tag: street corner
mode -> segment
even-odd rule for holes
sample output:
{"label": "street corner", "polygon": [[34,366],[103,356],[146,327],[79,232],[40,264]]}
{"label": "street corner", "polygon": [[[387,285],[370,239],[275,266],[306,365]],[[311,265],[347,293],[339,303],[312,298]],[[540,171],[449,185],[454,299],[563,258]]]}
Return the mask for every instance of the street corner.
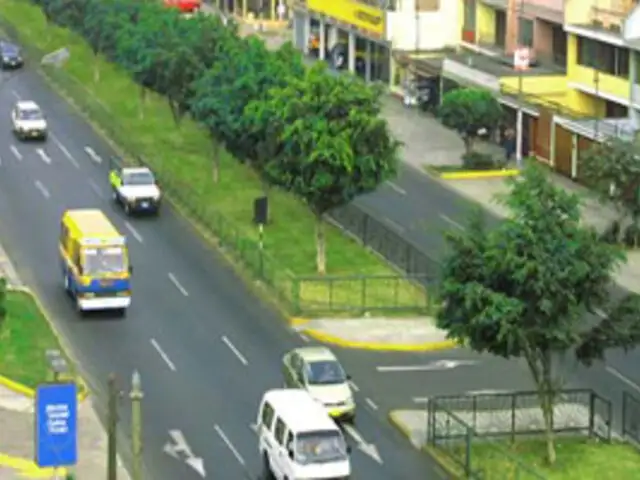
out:
{"label": "street corner", "polygon": [[388,420],[403,436],[407,438],[416,449],[423,449],[426,443],[427,415],[426,410],[391,410],[388,415]]}
{"label": "street corner", "polygon": [[62,468],[55,469],[51,468],[39,468],[32,460],[0,453],[0,478],[12,478],[8,472],[6,477],[4,476],[3,469],[13,473],[15,479],[41,479],[64,478],[70,473],[66,469]]}
{"label": "street corner", "polygon": [[429,170],[443,180],[465,180],[488,179],[502,179],[517,176],[520,174],[520,170],[516,169],[483,170],[475,170],[445,171],[437,171],[434,169]]}
{"label": "street corner", "polygon": [[343,348],[387,352],[425,352],[455,349],[459,345],[454,341],[446,338],[446,333],[435,328],[428,319],[393,319],[360,318],[356,319],[329,319],[297,320],[297,325],[291,328],[319,342]]}

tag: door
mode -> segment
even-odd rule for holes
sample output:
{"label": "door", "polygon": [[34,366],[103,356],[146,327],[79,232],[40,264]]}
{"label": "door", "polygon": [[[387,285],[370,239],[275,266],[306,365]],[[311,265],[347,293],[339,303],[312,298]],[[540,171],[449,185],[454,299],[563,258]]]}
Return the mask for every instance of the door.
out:
{"label": "door", "polygon": [[274,447],[271,458],[272,472],[277,480],[284,480],[287,473],[288,458],[286,449],[285,436],[287,432],[287,429],[285,424],[280,417],[277,417],[274,429]]}

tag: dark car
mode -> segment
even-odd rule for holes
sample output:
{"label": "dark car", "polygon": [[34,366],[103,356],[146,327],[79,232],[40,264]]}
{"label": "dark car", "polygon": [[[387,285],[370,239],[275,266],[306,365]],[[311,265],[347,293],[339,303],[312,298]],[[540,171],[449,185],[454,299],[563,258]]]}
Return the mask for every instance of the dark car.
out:
{"label": "dark car", "polygon": [[10,69],[21,68],[24,63],[21,52],[21,49],[17,46],[11,43],[4,41],[0,41],[0,65],[2,69]]}

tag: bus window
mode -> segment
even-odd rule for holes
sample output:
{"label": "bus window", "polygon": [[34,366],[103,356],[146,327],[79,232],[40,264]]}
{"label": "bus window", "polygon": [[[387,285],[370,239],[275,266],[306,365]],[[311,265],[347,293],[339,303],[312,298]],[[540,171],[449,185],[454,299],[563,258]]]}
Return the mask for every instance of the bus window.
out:
{"label": "bus window", "polygon": [[98,248],[84,249],[83,253],[84,261],[84,275],[89,276],[96,276],[115,273],[122,273],[126,271],[126,257],[125,250],[121,247],[109,247],[105,248]]}

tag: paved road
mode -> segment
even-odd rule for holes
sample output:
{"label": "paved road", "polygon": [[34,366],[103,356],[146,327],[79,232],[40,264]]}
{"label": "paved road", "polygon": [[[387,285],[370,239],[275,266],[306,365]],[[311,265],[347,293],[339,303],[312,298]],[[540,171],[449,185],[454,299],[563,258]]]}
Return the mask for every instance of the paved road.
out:
{"label": "paved road", "polygon": [[[442,235],[443,230],[462,228],[470,214],[478,207],[439,181],[419,171],[411,165],[404,164],[396,180],[373,193],[360,198],[356,202],[373,215],[383,221],[401,235],[420,247],[432,258],[440,259],[446,250]],[[564,365],[569,385],[590,388],[605,394],[618,405],[624,389],[640,397],[640,351],[636,349],[628,353],[617,351],[609,352],[606,363],[587,369]],[[415,378],[399,372],[385,382],[385,399],[394,406],[403,398],[407,401],[417,395]],[[494,378],[483,388],[516,389],[518,367],[511,365],[509,374]],[[416,144],[423,143],[423,148],[414,146],[406,152],[430,152],[431,137],[438,134],[430,131],[425,123],[425,129],[417,129],[422,133],[414,138]],[[407,121],[407,129],[417,130],[415,126],[423,121],[415,111],[407,110],[405,120],[394,114],[392,121]],[[409,355],[399,364],[412,365],[424,363],[422,355]],[[461,386],[467,383],[460,378],[460,382],[449,376],[447,389],[458,389],[462,393]],[[616,284],[611,290],[611,298],[619,298],[628,292]],[[499,218],[486,210],[488,224],[498,224]],[[451,355],[439,353],[431,358],[447,358]],[[484,360],[488,372],[492,371],[491,361]],[[500,386],[514,383],[512,387],[489,386],[496,381]],[[477,383],[478,377],[469,376],[469,381]],[[529,374],[521,368],[523,376]],[[395,130],[404,130],[396,125]],[[467,390],[476,390],[474,386]]]}
{"label": "paved road", "polygon": [[[135,368],[141,373],[144,389],[145,461],[150,479],[198,478],[183,463],[161,453],[171,428],[182,431],[194,454],[204,459],[209,478],[224,479],[254,478],[258,470],[257,440],[249,427],[254,421],[261,392],[282,383],[278,363],[282,353],[304,341],[284,326],[279,316],[253,297],[230,269],[193,235],[188,226],[168,209],[157,219],[128,219],[110,202],[107,183],[107,165],[93,161],[84,148],[88,146],[102,158],[109,158],[109,148],[34,73],[26,72],[0,88],[0,240],[6,247],[23,279],[36,290],[55,317],[64,336],[69,339],[95,390],[104,400],[104,379],[113,370],[125,385]],[[103,209],[121,231],[128,235],[132,261],[135,271],[133,304],[126,319],[120,321],[104,316],[80,321],[63,291],[57,249],[59,221],[64,208],[94,207]],[[361,436],[378,447],[384,463],[380,465],[354,447],[352,462],[356,479],[396,479],[439,478],[428,460],[410,448],[384,419],[384,412],[366,404],[363,396],[375,397],[377,390],[363,389],[356,395],[363,405],[356,425]],[[18,98],[36,100],[48,115],[52,132],[46,145],[18,143],[10,133],[8,109]],[[123,407],[123,430],[128,429],[129,412]],[[356,385],[359,381],[359,371],[352,371]],[[350,352],[344,352],[345,362],[349,365]]]}

